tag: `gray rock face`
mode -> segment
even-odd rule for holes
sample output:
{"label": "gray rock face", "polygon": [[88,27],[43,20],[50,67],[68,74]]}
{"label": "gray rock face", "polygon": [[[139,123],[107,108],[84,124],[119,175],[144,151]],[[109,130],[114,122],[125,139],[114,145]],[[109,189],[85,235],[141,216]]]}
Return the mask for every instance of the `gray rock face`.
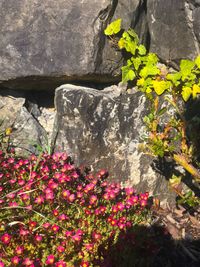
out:
{"label": "gray rock face", "polygon": [[199,1],[173,0],[147,0],[147,19],[149,28],[150,38],[150,50],[157,53],[160,58],[166,62],[173,63],[177,63],[183,58],[192,58],[192,59],[200,53],[199,45],[200,45],[199,31],[200,27],[199,18],[200,16]]}
{"label": "gray rock face", "polygon": [[164,201],[170,197],[165,195],[166,187],[165,181],[154,171],[151,165],[152,161],[144,155],[138,151],[139,141],[139,136],[141,135],[143,124],[142,119],[145,114],[146,103],[144,98],[138,91],[131,94],[122,94],[119,87],[113,86],[102,91],[98,91],[93,89],[70,85],[63,85],[56,90],[55,101],[57,116],[54,128],[57,132],[54,132],[56,150],[67,151],[75,160],[76,164],[81,165],[89,166],[96,171],[102,168],[108,169],[111,177],[116,181],[120,181],[125,184],[134,184],[137,189],[142,191],[146,190],[152,193],[161,193]]}
{"label": "gray rock face", "polygon": [[36,152],[36,144],[44,147],[45,143],[46,132],[34,117],[28,111],[25,105],[26,100],[24,96],[19,94],[18,96],[9,95],[7,96],[0,96],[0,115],[1,121],[0,130],[3,134],[7,128],[11,128],[12,132],[10,136],[10,142],[12,146],[16,147],[16,153],[25,155]]}
{"label": "gray rock face", "polygon": [[[65,81],[80,80],[108,82],[116,80],[116,74],[119,77],[118,69],[119,65],[118,61],[120,57],[115,50],[110,51],[102,61],[106,38],[102,32],[111,19],[115,11],[118,1],[116,0],[83,0],[79,1],[75,0],[59,0],[55,1],[49,0],[44,1],[36,0],[0,0],[0,21],[3,21],[0,31],[0,80],[5,87],[37,89],[39,84],[40,88],[51,87],[55,88],[56,84],[61,84]],[[119,13],[120,18],[126,17],[126,14]]]}
{"label": "gray rock face", "polygon": [[111,20],[122,18],[124,28],[133,27],[137,32],[141,40],[152,51],[157,53],[162,60],[176,63],[182,58],[193,58],[199,53],[200,35],[200,5],[198,0],[171,0],[167,1],[163,0],[105,0],[101,1],[95,0],[59,0],[55,1],[49,0],[44,1],[34,0],[0,0],[0,20],[3,21],[0,31],[0,85],[10,88],[19,89],[45,89],[54,88],[59,85],[71,81],[76,82],[81,81],[107,83],[120,80],[120,67],[122,63],[121,54],[113,46],[112,42],[104,36],[103,31]]}

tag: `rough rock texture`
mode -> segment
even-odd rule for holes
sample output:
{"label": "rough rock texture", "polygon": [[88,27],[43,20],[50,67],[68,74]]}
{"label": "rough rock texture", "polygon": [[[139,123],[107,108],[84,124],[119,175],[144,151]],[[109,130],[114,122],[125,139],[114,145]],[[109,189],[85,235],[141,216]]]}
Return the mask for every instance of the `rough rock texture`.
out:
{"label": "rough rock texture", "polygon": [[26,99],[20,94],[16,93],[15,95],[11,94],[7,96],[0,96],[0,115],[1,121],[0,130],[3,134],[7,128],[11,128],[12,132],[10,136],[10,142],[13,146],[17,148],[18,154],[22,153],[24,155],[31,153],[36,152],[36,145],[45,146],[45,140],[46,132],[34,117],[29,112],[26,107]]}
{"label": "rough rock texture", "polygon": [[75,164],[90,166],[96,171],[101,168],[105,168],[109,170],[110,175],[114,180],[119,181],[125,184],[134,184],[138,190],[142,191],[147,190],[155,194],[157,193],[162,194],[163,200],[171,198],[166,194],[166,184],[164,179],[160,179],[160,175],[154,171],[151,165],[152,161],[148,158],[138,151],[139,137],[142,132],[142,128],[143,124],[142,119],[145,113],[146,102],[144,97],[138,92],[134,92],[130,94],[121,94],[121,87],[113,86],[102,91],[67,84],[60,87],[56,90],[55,102],[57,113],[56,122],[54,126],[55,146],[57,150],[66,150],[75,160]]}
{"label": "rough rock texture", "polygon": [[121,54],[113,46],[113,42],[106,38],[103,31],[111,20],[121,17],[124,29],[132,26],[137,32],[142,42],[153,51],[157,53],[163,61],[176,63],[182,58],[193,58],[199,53],[200,35],[200,4],[198,0],[147,0],[80,0],[59,0],[55,1],[49,0],[44,1],[34,0],[0,0],[0,21],[3,21],[0,31],[0,83],[5,87],[17,89],[46,89],[54,88],[58,85],[71,81],[75,82],[80,81],[108,83],[118,81],[122,62]]}
{"label": "rough rock texture", "polygon": [[[49,0],[44,1],[36,0],[0,0],[0,21],[5,22],[1,25],[0,34],[0,79],[6,87],[18,88],[41,89],[41,87],[54,87],[58,84],[70,80],[79,80],[107,82],[116,80],[118,73],[119,61],[121,57],[116,51],[110,49],[102,61],[106,38],[103,31],[113,16],[118,2],[117,0],[83,0],[79,1],[75,0],[59,0],[55,1]],[[129,26],[131,21],[127,20],[127,15],[119,12],[118,15],[126,20]],[[123,5],[128,9],[131,4],[126,0]],[[139,2],[135,0],[130,2]]]}
{"label": "rough rock texture", "polygon": [[167,0],[169,1],[161,0],[147,0],[147,19],[149,28],[150,38],[150,47],[151,51],[156,52],[161,59],[170,63],[178,63],[180,59],[185,58],[193,58],[200,53],[200,30],[200,19],[199,21],[200,14],[199,1],[191,0]]}

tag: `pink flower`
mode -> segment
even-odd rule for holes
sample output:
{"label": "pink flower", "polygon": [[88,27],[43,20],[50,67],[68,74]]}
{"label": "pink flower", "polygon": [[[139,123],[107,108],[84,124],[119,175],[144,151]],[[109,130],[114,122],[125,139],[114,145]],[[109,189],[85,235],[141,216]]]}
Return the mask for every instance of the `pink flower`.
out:
{"label": "pink flower", "polygon": [[0,267],[5,267],[4,263],[1,261],[0,262]]}
{"label": "pink flower", "polygon": [[59,215],[58,219],[61,221],[63,221],[69,219],[65,214],[60,214],[62,215]]}
{"label": "pink flower", "polygon": [[57,209],[53,210],[53,212],[54,216],[58,216],[59,215],[59,211]]}
{"label": "pink flower", "polygon": [[117,202],[117,207],[119,211],[123,211],[125,207],[123,203],[119,202],[118,204]]}
{"label": "pink flower", "polygon": [[97,240],[101,239],[101,234],[95,231],[92,233],[92,235],[93,239]]}
{"label": "pink flower", "polygon": [[29,234],[29,231],[22,228],[20,230],[20,235],[25,236]]}
{"label": "pink flower", "polygon": [[81,263],[81,267],[89,267],[89,262],[88,261],[86,262],[87,261],[82,261]]}
{"label": "pink flower", "polygon": [[33,201],[37,204],[41,204],[44,203],[44,198],[41,194],[40,196],[36,197],[35,201]]}
{"label": "pink flower", "polygon": [[33,260],[29,259],[30,258],[25,258],[23,262],[24,265],[27,266],[31,266],[33,264]]}
{"label": "pink flower", "polygon": [[14,265],[18,265],[20,261],[20,258],[16,256],[14,256],[11,260],[11,261]]}
{"label": "pink flower", "polygon": [[75,200],[75,194],[71,194],[68,198],[69,201],[72,202]]}
{"label": "pink flower", "polygon": [[89,251],[91,251],[93,249],[94,245],[91,243],[87,243],[86,245],[85,243],[85,248]]}
{"label": "pink flower", "polygon": [[97,201],[97,196],[95,195],[93,195],[91,196],[89,201],[90,205],[95,204]]}
{"label": "pink flower", "polygon": [[47,222],[43,224],[43,227],[46,229],[48,229],[51,224]]}
{"label": "pink flower", "polygon": [[67,265],[65,264],[67,263],[62,260],[61,260],[57,262],[55,266],[56,267],[66,267]]}
{"label": "pink flower", "polygon": [[47,256],[46,264],[48,264],[49,265],[54,263],[55,259],[54,255],[50,254],[51,255]]}
{"label": "pink flower", "polygon": [[65,198],[69,197],[70,195],[70,191],[68,190],[63,190],[62,192],[62,196]]}
{"label": "pink flower", "polygon": [[9,244],[11,239],[11,235],[10,235],[6,233],[0,237],[2,238],[1,239],[2,243],[7,244]]}
{"label": "pink flower", "polygon": [[53,224],[51,228],[52,230],[52,231],[56,233],[57,232],[59,231],[60,227],[58,225],[54,224],[54,226]]}
{"label": "pink flower", "polygon": [[62,246],[60,244],[57,248],[57,250],[59,253],[63,253],[65,250],[66,249]]}
{"label": "pink flower", "polygon": [[126,195],[128,196],[133,194],[134,192],[135,194],[135,190],[131,187],[126,187],[128,188],[125,188]]}
{"label": "pink flower", "polygon": [[17,247],[16,247],[15,251],[17,255],[19,255],[23,254],[24,248],[25,247],[19,246]]}
{"label": "pink flower", "polygon": [[147,205],[147,201],[145,199],[141,199],[143,200],[140,200],[140,204],[143,208],[144,207]]}
{"label": "pink flower", "polygon": [[81,240],[81,235],[77,234],[76,234],[72,236],[71,235],[72,240],[78,242]]}
{"label": "pink flower", "polygon": [[72,231],[66,231],[65,234],[66,237],[70,237],[72,235]]}
{"label": "pink flower", "polygon": [[35,237],[35,239],[37,242],[41,242],[42,240],[42,235],[37,234]]}

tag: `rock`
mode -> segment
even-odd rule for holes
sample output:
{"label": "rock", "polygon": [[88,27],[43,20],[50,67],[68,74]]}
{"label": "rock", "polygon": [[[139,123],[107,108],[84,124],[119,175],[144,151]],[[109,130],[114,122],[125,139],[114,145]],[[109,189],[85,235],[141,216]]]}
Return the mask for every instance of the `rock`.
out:
{"label": "rock", "polygon": [[[22,0],[18,1],[6,0],[1,0],[0,5],[0,20],[4,22],[1,26],[0,33],[0,80],[5,87],[21,89],[29,89],[54,88],[60,84],[67,81],[75,81],[100,82],[104,83],[119,80],[119,70],[121,55],[120,53],[111,49],[103,55],[107,40],[103,32],[107,25],[111,21],[118,3],[123,4],[126,9],[130,6],[134,8],[134,4],[129,4],[130,1],[104,0],[105,1],[91,0],[83,0],[79,1],[71,0],[59,0],[55,1],[49,0],[44,1],[34,0]],[[129,27],[131,23],[131,10],[129,10],[129,17],[124,13],[118,12],[118,16],[125,20]]]}
{"label": "rock", "polygon": [[44,147],[46,142],[45,138],[47,134],[45,131],[35,118],[28,111],[26,107],[26,99],[24,95],[17,92],[13,93],[12,91],[10,95],[6,96],[3,95],[3,91],[0,97],[0,114],[1,120],[0,130],[3,135],[8,127],[12,129],[11,135],[9,137],[9,141],[12,146],[16,147],[17,154],[21,154],[24,156],[28,154],[37,152],[37,145]]}
{"label": "rock", "polygon": [[147,17],[149,29],[150,37],[150,50],[158,54],[159,57],[164,61],[170,64],[175,65],[183,58],[187,58],[194,59],[200,51],[199,47],[200,43],[199,34],[199,22],[200,10],[194,2],[198,1],[174,0],[148,0],[147,3]]}
{"label": "rock", "polygon": [[142,119],[146,112],[146,101],[144,97],[140,92],[136,92],[129,94],[122,94],[123,90],[119,87],[115,86],[99,91],[94,89],[67,84],[60,87],[56,90],[55,101],[55,107],[57,111],[56,121],[54,126],[55,150],[67,151],[72,157],[77,165],[85,166],[89,166],[95,171],[105,167],[109,171],[111,179],[127,185],[134,185],[140,191],[148,191],[161,196],[163,202],[171,197],[170,193],[166,195],[166,185],[165,180],[160,178],[161,176],[152,168],[152,159],[139,152],[138,148],[140,141],[139,139],[143,131],[143,124]]}

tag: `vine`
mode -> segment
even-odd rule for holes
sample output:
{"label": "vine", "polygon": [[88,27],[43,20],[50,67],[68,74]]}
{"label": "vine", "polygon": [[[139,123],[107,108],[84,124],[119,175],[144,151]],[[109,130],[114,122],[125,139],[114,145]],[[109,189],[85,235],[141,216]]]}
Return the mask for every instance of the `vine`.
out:
{"label": "vine", "polygon": [[146,126],[145,151],[156,157],[162,158],[166,157],[169,158],[185,170],[178,175],[173,174],[169,182],[171,187],[180,197],[182,202],[186,203],[192,206],[200,204],[200,199],[194,195],[192,191],[185,192],[180,186],[181,182],[189,173],[192,178],[193,182],[199,185],[200,181],[200,177],[199,164],[195,156],[195,148],[193,143],[189,140],[187,132],[187,123],[184,116],[185,105],[189,100],[197,98],[200,93],[200,55],[195,58],[195,60],[183,59],[180,62],[179,72],[170,68],[159,62],[158,56],[154,53],[148,53],[144,45],[140,44],[138,36],[132,28],[125,31],[121,30],[121,19],[118,19],[109,25],[104,31],[106,35],[117,43],[120,50],[124,50],[127,55],[126,65],[122,66],[122,83],[132,83],[139,90],[144,93],[149,100],[150,104],[150,113],[143,119]]}

